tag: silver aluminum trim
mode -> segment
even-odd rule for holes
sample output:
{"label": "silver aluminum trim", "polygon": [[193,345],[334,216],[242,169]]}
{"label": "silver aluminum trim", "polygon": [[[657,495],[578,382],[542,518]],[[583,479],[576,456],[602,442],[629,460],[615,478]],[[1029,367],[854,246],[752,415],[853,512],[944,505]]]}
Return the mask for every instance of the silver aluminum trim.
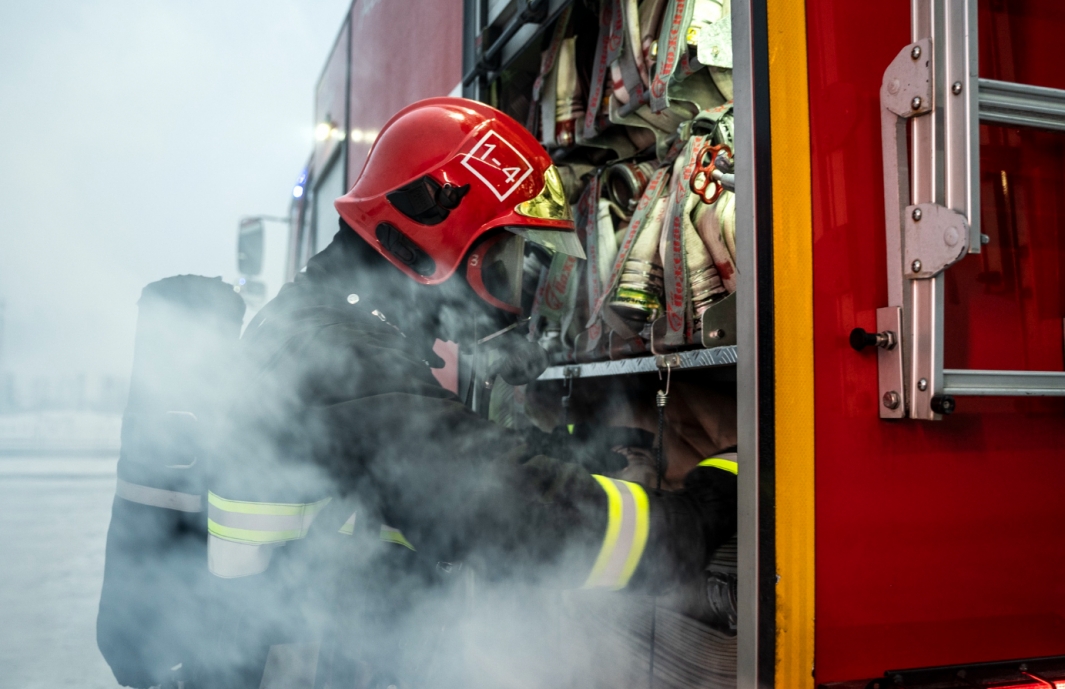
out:
{"label": "silver aluminum trim", "polygon": [[1065,90],[1054,89],[1024,84],[980,78],[979,83],[979,117],[982,122],[1014,126],[1020,126],[1057,131],[1065,131]]}
{"label": "silver aluminum trim", "polygon": [[[980,253],[982,245],[981,238],[981,212],[980,154],[979,77],[979,29],[977,0],[968,0],[966,25],[967,45],[967,71],[965,75],[965,92],[961,97],[966,99],[966,117],[968,156],[968,211],[970,232],[969,239],[969,253]],[[953,83],[946,88],[953,89]]]}
{"label": "silver aluminum trim", "polygon": [[1065,372],[977,370],[963,370],[949,369],[944,371],[944,383],[943,392],[948,395],[959,396],[1065,396]]}
{"label": "silver aluminum trim", "polygon": [[[934,154],[942,156],[942,188],[937,190],[937,202],[967,217],[969,221],[969,253],[980,252],[979,221],[979,198],[979,170],[977,85],[976,0],[945,0],[937,5],[937,10],[943,14],[937,18],[937,34],[933,43],[935,50],[935,75],[936,127],[942,127],[939,147]],[[957,96],[952,90],[955,83],[963,85]]]}
{"label": "silver aluminum trim", "polygon": [[[582,364],[571,364],[549,367],[537,380],[561,380],[571,376],[579,378],[628,375],[655,372],[659,371],[655,356],[644,356],[626,359]],[[681,352],[669,356],[678,358],[679,363],[671,366],[674,370],[708,368],[735,365],[737,361],[737,346],[730,346]]]}
{"label": "silver aluminum trim", "polygon": [[736,0],[731,4],[732,20],[734,107],[734,151],[737,164],[735,169],[737,269],[736,315],[737,345],[745,354],[736,364],[737,387],[738,471],[737,598],[737,687],[773,687],[773,675],[764,676],[759,661],[761,656],[775,651],[760,648],[760,625],[762,604],[774,606],[776,601],[760,601],[760,494],[759,487],[763,480],[759,465],[759,432],[757,306],[756,215],[756,179],[755,172],[753,43],[751,0]]}
{"label": "silver aluminum trim", "polygon": [[[931,408],[932,398],[940,393],[942,385],[943,330],[943,316],[944,306],[943,291],[944,275],[941,273],[932,278],[910,280],[912,306],[909,315],[910,375],[907,381],[910,417],[914,419],[935,420],[941,418]],[[926,380],[925,390],[920,389],[920,380]]]}

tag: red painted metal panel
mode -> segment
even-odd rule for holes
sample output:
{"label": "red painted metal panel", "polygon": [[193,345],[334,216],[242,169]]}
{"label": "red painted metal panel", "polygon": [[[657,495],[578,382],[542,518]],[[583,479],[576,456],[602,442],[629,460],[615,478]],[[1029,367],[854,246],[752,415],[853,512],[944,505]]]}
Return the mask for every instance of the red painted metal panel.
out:
{"label": "red painted metal panel", "polygon": [[340,31],[316,88],[315,103],[315,125],[328,122],[335,128],[326,139],[316,140],[312,175],[317,176],[330,161],[335,152],[339,149],[340,143],[345,135],[347,99],[346,81],[348,77],[347,62],[350,22],[345,22]]}
{"label": "red painted metal panel", "polygon": [[352,139],[349,150],[348,187],[352,187],[364,164],[372,138],[393,114],[408,104],[427,97],[447,95],[461,81],[463,0],[357,0],[352,6],[351,19],[353,32],[350,99]]}
{"label": "red painted metal panel", "polygon": [[[1065,653],[1065,508],[1065,401],[1058,399],[959,398],[957,413],[941,422],[881,422],[877,417],[877,377],[875,352],[854,353],[846,339],[852,327],[874,328],[876,308],[887,303],[878,93],[883,70],[910,36],[908,1],[807,0],[814,229],[816,469],[816,679],[821,682],[878,676],[888,669]],[[1062,370],[1062,321],[1065,311],[1065,136],[982,126],[982,223],[991,240],[982,255],[969,257],[947,272],[946,367]],[[1065,88],[1064,10],[1056,0],[1001,0],[980,4],[981,75]]]}

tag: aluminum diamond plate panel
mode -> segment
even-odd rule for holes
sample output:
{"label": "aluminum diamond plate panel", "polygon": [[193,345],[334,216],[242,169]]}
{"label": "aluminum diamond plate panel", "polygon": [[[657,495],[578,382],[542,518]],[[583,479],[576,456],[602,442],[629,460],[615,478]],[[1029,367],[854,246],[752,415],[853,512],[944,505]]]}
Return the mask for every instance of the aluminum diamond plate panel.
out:
{"label": "aluminum diamond plate panel", "polygon": [[[658,371],[657,356],[646,356],[620,360],[549,367],[538,380],[552,380],[565,379],[567,371],[571,371],[570,376],[579,378],[628,375]],[[736,346],[721,347],[683,352],[670,356],[679,359],[679,364],[672,367],[676,370],[683,369],[693,369],[735,365],[737,359]]]}

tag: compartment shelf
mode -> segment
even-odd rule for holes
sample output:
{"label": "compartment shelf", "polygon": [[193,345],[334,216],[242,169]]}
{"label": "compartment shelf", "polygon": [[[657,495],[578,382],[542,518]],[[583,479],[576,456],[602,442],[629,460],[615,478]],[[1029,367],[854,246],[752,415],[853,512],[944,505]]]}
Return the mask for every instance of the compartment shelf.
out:
{"label": "compartment shelf", "polygon": [[736,345],[694,350],[665,355],[655,356],[651,355],[619,360],[554,366],[548,368],[537,380],[560,380],[570,377],[580,378],[629,375],[655,372],[665,369],[667,363],[674,370],[687,370],[734,366],[737,360]]}

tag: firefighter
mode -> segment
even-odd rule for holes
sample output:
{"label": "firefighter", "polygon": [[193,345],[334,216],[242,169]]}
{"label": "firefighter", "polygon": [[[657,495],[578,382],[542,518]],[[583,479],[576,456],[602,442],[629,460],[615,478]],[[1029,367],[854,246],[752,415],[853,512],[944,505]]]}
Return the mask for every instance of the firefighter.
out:
{"label": "firefighter", "polygon": [[[662,492],[602,475],[617,467],[608,455],[546,456],[543,437],[516,433],[478,416],[435,380],[430,368],[443,363],[431,348],[437,338],[496,350],[497,370],[517,384],[540,374],[546,362],[542,351],[522,333],[523,261],[528,255],[558,252],[584,258],[558,172],[537,140],[513,119],[484,104],[457,98],[432,98],[404,108],[383,127],[353,188],[335,203],[342,220],[334,240],[248,326],[242,339],[248,369],[239,376],[225,438],[217,448],[208,503],[208,562],[220,588],[211,611],[218,629],[213,670],[245,664],[221,684],[260,686],[274,686],[273,671],[289,686],[313,686],[314,667],[336,658],[322,628],[339,629],[328,611],[408,572],[380,574],[380,563],[425,572],[413,578],[428,582],[432,565],[478,560],[491,576],[529,579],[560,586],[657,591],[700,574],[716,548],[736,533],[735,463],[720,462],[693,470],[679,492]],[[380,624],[382,599],[376,594],[362,597],[361,619]],[[311,673],[301,679],[291,676],[295,666]]]}

